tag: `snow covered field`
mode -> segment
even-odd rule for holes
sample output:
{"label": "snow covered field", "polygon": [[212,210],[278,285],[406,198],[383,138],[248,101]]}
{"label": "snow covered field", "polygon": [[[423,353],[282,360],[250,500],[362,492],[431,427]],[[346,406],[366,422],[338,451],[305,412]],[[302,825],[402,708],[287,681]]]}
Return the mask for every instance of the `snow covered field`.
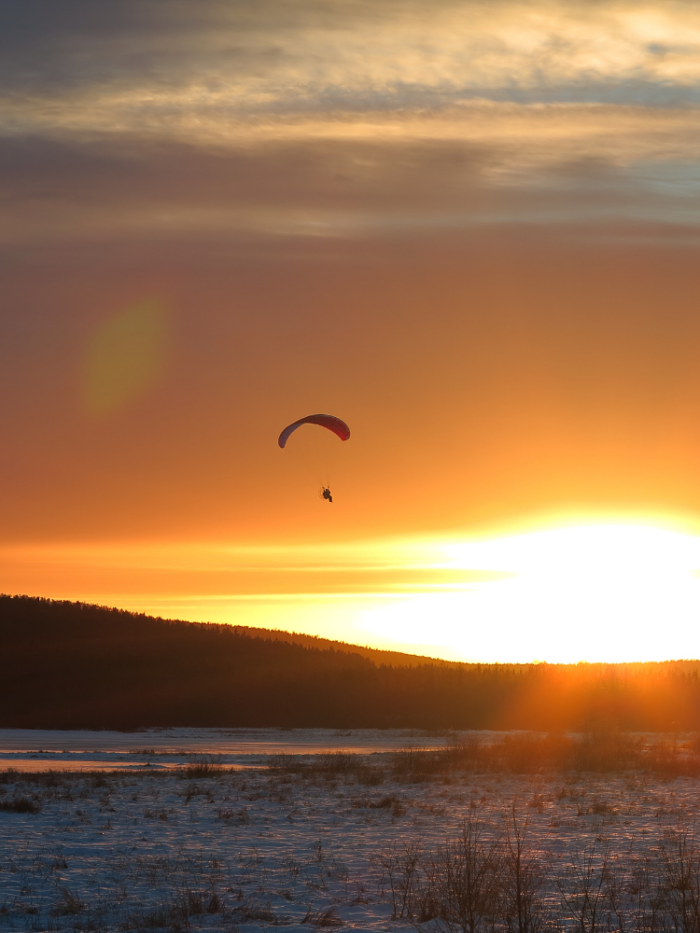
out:
{"label": "snow covered field", "polygon": [[[672,928],[648,925],[648,909],[662,884],[667,896],[666,916],[673,912],[671,867],[682,840],[678,827],[694,828],[700,805],[700,781],[689,777],[665,781],[640,774],[604,776],[587,774],[523,776],[454,772],[413,784],[395,770],[392,750],[357,756],[332,754],[278,759],[243,770],[221,770],[222,758],[185,758],[179,769],[103,771],[4,772],[0,777],[0,930],[255,930],[277,924],[291,930],[339,927],[377,931],[436,927],[435,904],[425,897],[448,896],[443,877],[460,847],[444,848],[467,819],[483,834],[483,845],[472,850],[487,856],[493,839],[502,840],[515,801],[518,825],[525,835],[525,866],[531,867],[546,929],[572,928],[577,911],[587,911],[583,891],[599,913],[596,922],[577,929],[620,929],[613,906],[626,910],[628,930]],[[366,734],[343,737],[342,749],[366,747]],[[506,857],[493,875],[506,890],[509,864]],[[685,860],[700,879],[691,838]],[[160,747],[162,755],[183,751],[181,735],[174,746]],[[444,928],[465,929],[447,912]],[[329,739],[318,734],[316,749]],[[122,738],[142,742],[142,734]]]}

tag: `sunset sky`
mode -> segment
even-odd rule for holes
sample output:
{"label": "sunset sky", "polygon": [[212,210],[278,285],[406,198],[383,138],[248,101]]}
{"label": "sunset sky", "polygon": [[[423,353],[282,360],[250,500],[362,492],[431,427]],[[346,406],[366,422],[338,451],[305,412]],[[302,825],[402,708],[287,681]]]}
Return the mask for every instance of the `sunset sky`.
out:
{"label": "sunset sky", "polygon": [[[626,660],[700,656],[700,4],[693,2],[541,2],[174,0],[0,0],[0,388],[0,591],[99,602],[171,617],[281,628],[463,660]],[[286,424],[315,411],[338,414],[353,430],[346,444],[307,425],[280,451],[276,437]],[[329,481],[334,504],[318,500],[319,484]]]}

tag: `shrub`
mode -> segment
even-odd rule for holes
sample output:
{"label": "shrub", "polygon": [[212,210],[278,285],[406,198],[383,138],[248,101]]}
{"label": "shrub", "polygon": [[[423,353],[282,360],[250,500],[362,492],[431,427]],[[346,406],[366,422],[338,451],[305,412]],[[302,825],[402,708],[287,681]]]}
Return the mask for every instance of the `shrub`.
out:
{"label": "shrub", "polygon": [[204,756],[196,760],[186,766],[183,773],[185,778],[190,779],[210,778],[220,776],[225,770],[220,758],[213,756]]}
{"label": "shrub", "polygon": [[0,801],[0,811],[4,812],[25,813],[35,814],[41,811],[41,804],[26,797],[16,797],[9,801]]}

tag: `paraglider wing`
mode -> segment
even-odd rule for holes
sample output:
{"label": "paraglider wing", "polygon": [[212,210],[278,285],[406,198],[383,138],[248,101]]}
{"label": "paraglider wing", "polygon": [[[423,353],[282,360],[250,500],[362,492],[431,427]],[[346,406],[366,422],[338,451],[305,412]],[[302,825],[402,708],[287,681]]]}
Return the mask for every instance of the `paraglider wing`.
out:
{"label": "paraglider wing", "polygon": [[305,424],[313,424],[326,428],[334,433],[343,441],[347,440],[350,436],[350,429],[342,420],[334,416],[325,414],[314,414],[301,419],[287,426],[281,433],[278,439],[279,448],[284,448],[289,437],[296,429]]}

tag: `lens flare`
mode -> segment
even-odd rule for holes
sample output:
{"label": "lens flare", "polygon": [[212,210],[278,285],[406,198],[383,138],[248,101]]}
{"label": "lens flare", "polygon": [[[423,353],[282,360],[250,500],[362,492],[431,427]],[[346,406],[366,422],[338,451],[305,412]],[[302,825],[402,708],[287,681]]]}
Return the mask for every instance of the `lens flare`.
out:
{"label": "lens flare", "polygon": [[84,398],[87,411],[93,415],[105,415],[122,408],[147,390],[159,377],[163,371],[165,362],[166,320],[162,304],[156,300],[145,300],[120,311],[101,324],[91,336],[87,349],[84,368]]}

